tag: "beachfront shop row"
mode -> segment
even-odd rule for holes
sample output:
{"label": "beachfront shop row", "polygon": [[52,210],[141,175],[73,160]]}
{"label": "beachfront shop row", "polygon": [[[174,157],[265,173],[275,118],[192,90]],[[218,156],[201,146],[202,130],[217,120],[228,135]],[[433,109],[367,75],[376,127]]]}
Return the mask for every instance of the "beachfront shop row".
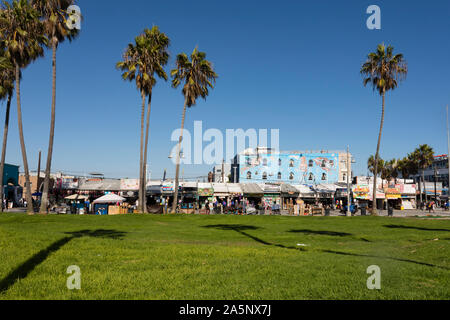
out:
{"label": "beachfront shop row", "polygon": [[[416,198],[417,200],[417,189],[415,184],[398,184],[387,187],[377,189],[377,202],[379,208],[387,208],[388,204],[399,210],[411,210],[416,209],[417,205]],[[373,186],[369,185],[357,185],[353,187],[353,197],[359,206],[365,203],[371,202],[373,198]]]}
{"label": "beachfront shop row", "polygon": [[[257,207],[261,208],[274,207],[285,210],[291,209],[300,202],[307,204],[317,204],[319,203],[331,205],[334,201],[336,192],[340,186],[332,184],[312,186],[300,185],[257,183],[237,184],[213,183],[181,182],[179,188],[179,199],[182,212],[191,213],[197,210],[205,210],[208,203],[219,204],[223,207]],[[169,181],[158,184],[156,183],[147,188],[148,196],[152,199],[151,203],[159,203],[163,205],[170,204],[173,199],[174,187],[174,183]]]}

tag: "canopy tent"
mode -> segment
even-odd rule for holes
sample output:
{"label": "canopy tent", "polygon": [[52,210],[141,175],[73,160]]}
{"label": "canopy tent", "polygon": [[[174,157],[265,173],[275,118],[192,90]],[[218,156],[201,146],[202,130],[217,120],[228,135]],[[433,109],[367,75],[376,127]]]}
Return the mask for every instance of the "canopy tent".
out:
{"label": "canopy tent", "polygon": [[94,203],[95,204],[100,204],[115,203],[119,202],[120,203],[124,202],[126,199],[117,195],[113,194],[109,194],[95,200]]}
{"label": "canopy tent", "polygon": [[65,198],[67,200],[80,200],[85,201],[89,199],[89,197],[84,195],[74,194]]}

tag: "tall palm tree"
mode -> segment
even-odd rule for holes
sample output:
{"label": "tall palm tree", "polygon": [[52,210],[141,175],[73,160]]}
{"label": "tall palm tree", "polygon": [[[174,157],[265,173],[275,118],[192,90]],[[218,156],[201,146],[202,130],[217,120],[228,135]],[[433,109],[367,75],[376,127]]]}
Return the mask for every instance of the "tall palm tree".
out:
{"label": "tall palm tree", "polygon": [[[149,48],[149,53],[147,57],[149,68],[150,77],[153,79],[152,84],[156,84],[155,74],[159,77],[167,81],[168,77],[164,69],[168,62],[169,58],[168,48],[170,44],[170,40],[167,35],[161,32],[157,26],[153,26],[151,30],[147,29],[144,32],[144,38],[146,42],[145,47]],[[145,140],[144,145],[144,155],[143,164],[145,167],[142,173],[141,179],[144,196],[143,201],[144,213],[147,213],[146,193],[146,189],[147,177],[146,179],[148,149],[149,133],[152,96],[153,88],[150,86],[148,94],[148,99]]]}
{"label": "tall palm tree", "polygon": [[183,137],[183,133],[185,121],[186,110],[196,104],[198,98],[201,97],[206,100],[206,98],[209,94],[209,88],[213,88],[218,75],[214,72],[212,64],[206,58],[206,53],[198,51],[197,46],[191,55],[190,59],[185,53],[182,53],[177,56],[176,63],[176,69],[171,71],[171,75],[173,78],[172,84],[173,88],[177,88],[183,83],[182,95],[183,93],[185,101],[182,116],[181,129],[176,157],[176,167],[175,190],[172,212],[175,213],[178,203],[180,160],[181,146]]}
{"label": "tall palm tree", "polygon": [[[116,67],[123,72],[121,77],[125,80],[132,81],[134,80],[141,94],[142,103],[141,112],[141,141],[140,145],[139,204],[139,211],[147,213],[146,196],[146,168],[148,149],[148,140],[152,93],[153,88],[156,83],[155,75],[165,80],[169,79],[163,68],[167,63],[169,58],[168,49],[170,42],[169,38],[163,33],[161,33],[158,27],[154,26],[151,30],[145,28],[144,33],[135,38],[135,44],[129,44],[123,56],[123,61],[117,62]],[[148,105],[147,116],[145,120],[145,101],[148,95]],[[144,141],[144,129],[146,121],[145,142]]]}
{"label": "tall palm tree", "polygon": [[8,52],[1,48],[0,55],[0,101],[7,99],[4,129],[2,149],[0,168],[0,201],[1,203],[0,208],[0,212],[3,212],[3,203],[2,203],[4,196],[4,172],[6,153],[8,132],[9,130],[10,108],[14,89],[14,84],[15,76],[14,67],[11,62]]}
{"label": "tall palm tree", "polygon": [[[420,200],[422,204],[422,192],[425,194],[425,202],[426,200],[426,191],[425,182],[424,171],[432,165],[434,160],[434,152],[433,148],[426,144],[420,146],[412,153],[411,157],[418,171],[422,170],[422,185],[424,189],[420,191]],[[421,185],[419,181],[419,186]]]}
{"label": "tall palm tree", "polygon": [[50,182],[51,167],[52,161],[54,141],[56,110],[56,54],[58,46],[61,43],[67,38],[71,42],[78,33],[77,29],[70,30],[67,26],[68,14],[66,10],[69,6],[74,4],[74,0],[31,0],[31,3],[35,9],[39,12],[43,23],[45,35],[49,40],[49,45],[52,51],[52,95],[51,114],[50,125],[49,144],[48,148],[47,159],[41,203],[40,212],[44,214],[48,213],[48,194]]}
{"label": "tall palm tree", "polygon": [[377,90],[382,97],[382,112],[380,128],[378,138],[377,148],[375,156],[374,181],[373,204],[372,215],[378,215],[377,209],[376,192],[375,192],[377,183],[378,163],[385,113],[385,99],[387,91],[396,89],[399,81],[404,79],[408,72],[407,65],[402,54],[394,54],[394,48],[391,46],[385,46],[384,44],[380,44],[375,52],[369,54],[367,60],[363,65],[360,71],[364,78],[364,86],[371,84],[374,90]]}
{"label": "tall palm tree", "polygon": [[34,211],[31,192],[31,188],[28,163],[24,138],[23,130],[20,89],[20,74],[22,70],[37,58],[43,56],[44,52],[43,45],[47,45],[47,40],[44,34],[43,24],[39,21],[39,12],[35,10],[27,0],[13,0],[11,4],[7,1],[3,1],[2,8],[0,11],[0,35],[1,47],[5,47],[7,51],[15,70],[15,85],[17,105],[17,113],[20,141],[24,167],[25,177],[26,200],[28,205],[28,214],[33,214]]}

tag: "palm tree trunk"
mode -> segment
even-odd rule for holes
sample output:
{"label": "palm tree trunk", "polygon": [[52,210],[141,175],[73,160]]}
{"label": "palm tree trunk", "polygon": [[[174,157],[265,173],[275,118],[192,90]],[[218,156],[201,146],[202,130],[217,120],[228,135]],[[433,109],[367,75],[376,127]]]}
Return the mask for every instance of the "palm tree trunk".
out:
{"label": "palm tree trunk", "polygon": [[148,213],[147,206],[146,192],[147,172],[147,166],[148,146],[149,136],[150,118],[151,110],[152,92],[149,93],[148,105],[146,123],[145,145],[144,158],[144,162],[145,169],[143,173],[144,179],[143,177],[144,183],[144,213]]}
{"label": "palm tree trunk", "polygon": [[3,212],[4,184],[3,182],[4,178],[4,174],[5,160],[6,154],[7,140],[9,127],[10,109],[12,96],[12,92],[9,92],[8,97],[6,109],[5,121],[4,130],[3,140],[2,151],[0,169],[0,181],[1,185],[0,188],[0,202],[1,200],[0,212]]}
{"label": "palm tree trunk", "polygon": [[424,171],[426,169],[422,169],[422,176],[423,188],[424,198],[424,202],[427,203],[428,199],[427,200],[426,186],[425,182]]}
{"label": "palm tree trunk", "polygon": [[28,214],[34,214],[34,211],[32,199],[29,171],[25,144],[24,139],[22,119],[21,105],[20,96],[20,69],[18,64],[16,62],[16,69],[15,73],[16,81],[16,91],[17,109],[17,113],[19,132],[21,148],[23,160],[25,177],[25,185],[27,206],[27,210]]}
{"label": "palm tree trunk", "polygon": [[48,214],[48,197],[50,181],[51,169],[52,158],[54,141],[55,121],[56,113],[56,60],[57,40],[53,37],[52,46],[52,96],[51,117],[50,134],[49,139],[49,143],[46,168],[44,180],[44,186],[41,200],[40,213],[44,214]]}
{"label": "palm tree trunk", "polygon": [[376,196],[377,188],[377,182],[379,154],[381,143],[382,134],[384,122],[385,110],[385,91],[383,91],[382,98],[382,112],[380,128],[377,147],[375,159],[374,179],[373,194],[373,204],[372,215],[374,216],[378,216],[377,199],[377,194]]}
{"label": "palm tree trunk", "polygon": [[145,108],[146,102],[146,98],[145,94],[143,90],[141,90],[142,103],[141,114],[141,128],[140,149],[140,160],[139,189],[139,209],[140,213],[144,213],[144,191],[143,193],[144,188],[143,173],[144,165],[143,161],[144,133]]}
{"label": "palm tree trunk", "polygon": [[180,160],[181,146],[183,138],[183,134],[187,104],[187,99],[185,99],[185,102],[183,110],[180,135],[178,146],[177,149],[176,160],[177,158],[176,167],[176,173],[174,191],[174,199],[172,207],[172,213],[176,213],[176,210],[178,203],[179,179],[180,167]]}

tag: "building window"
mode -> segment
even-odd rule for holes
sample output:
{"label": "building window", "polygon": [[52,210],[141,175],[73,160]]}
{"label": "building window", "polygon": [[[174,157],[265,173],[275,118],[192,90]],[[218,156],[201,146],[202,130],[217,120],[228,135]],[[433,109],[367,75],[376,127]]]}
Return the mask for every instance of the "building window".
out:
{"label": "building window", "polygon": [[344,172],[343,176],[343,180],[346,181],[347,180],[347,176]]}
{"label": "building window", "polygon": [[278,174],[278,180],[281,180],[282,179],[282,175],[280,171]]}
{"label": "building window", "polygon": [[290,161],[290,165],[289,165],[292,169],[294,166],[294,161],[292,158]]}
{"label": "building window", "polygon": [[307,166],[312,167],[313,167],[314,163],[314,161],[313,160],[309,160],[309,165]]}
{"label": "building window", "polygon": [[264,180],[267,180],[267,174],[265,171],[262,176],[263,181]]}
{"label": "building window", "polygon": [[326,160],[323,160],[322,163],[322,168],[326,168]]}
{"label": "building window", "polygon": [[326,181],[327,179],[327,175],[328,174],[324,173],[322,175],[322,181]]}
{"label": "building window", "polygon": [[334,160],[330,160],[330,166],[333,167],[334,167]]}
{"label": "building window", "polygon": [[247,179],[251,180],[252,179],[252,175],[251,172],[248,172],[247,175]]}
{"label": "building window", "polygon": [[282,164],[282,159],[280,158],[278,162],[279,162],[279,165],[281,168]]}
{"label": "building window", "polygon": [[263,159],[263,166],[268,166],[268,160],[267,159]]}
{"label": "building window", "polygon": [[295,174],[291,172],[289,178],[290,180],[294,180],[295,175],[293,175]]}
{"label": "building window", "polygon": [[314,177],[313,173],[310,173],[309,175],[309,179],[307,180],[312,181],[314,180]]}
{"label": "building window", "polygon": [[257,170],[255,173],[255,176],[259,176],[257,175],[259,174]]}

